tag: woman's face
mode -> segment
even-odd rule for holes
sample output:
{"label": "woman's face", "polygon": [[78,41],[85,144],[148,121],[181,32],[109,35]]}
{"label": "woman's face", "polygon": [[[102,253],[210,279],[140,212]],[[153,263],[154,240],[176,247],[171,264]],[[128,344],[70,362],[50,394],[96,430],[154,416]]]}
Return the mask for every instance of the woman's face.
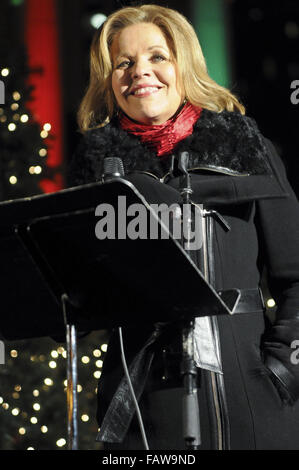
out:
{"label": "woman's face", "polygon": [[112,88],[118,105],[129,117],[138,122],[149,125],[158,125],[164,123],[176,113],[183,100],[183,95],[180,90],[177,67],[173,60],[166,40],[159,27],[151,23],[140,23],[125,28],[116,35],[112,44],[111,53],[113,63]]}

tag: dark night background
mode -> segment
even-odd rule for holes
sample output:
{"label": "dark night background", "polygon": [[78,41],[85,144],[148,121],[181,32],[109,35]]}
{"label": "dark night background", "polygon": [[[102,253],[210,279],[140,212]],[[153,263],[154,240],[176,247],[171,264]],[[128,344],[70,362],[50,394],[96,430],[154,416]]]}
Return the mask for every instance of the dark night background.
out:
{"label": "dark night background", "polygon": [[[299,3],[295,0],[229,0],[225,2],[227,16],[232,74],[231,90],[237,94],[246,108],[248,115],[256,120],[263,134],[274,142],[286,164],[290,181],[299,196],[298,160],[299,156],[299,105],[292,104],[290,100],[291,90],[290,85],[293,80],[299,80]],[[61,24],[65,25],[61,29],[64,87],[64,114],[67,147],[66,148],[66,160],[70,157],[78,139],[76,131],[75,113],[88,80],[88,57],[89,45],[94,31],[89,25],[88,17],[97,10],[107,14],[120,6],[134,2],[90,0],[64,0],[59,2]],[[155,3],[176,9],[182,13],[192,22],[193,0],[178,1],[170,0]]]}
{"label": "dark night background", "polygon": [[[299,181],[297,177],[299,106],[290,102],[292,80],[299,80],[299,4],[297,0],[221,0],[226,13],[226,32],[229,52],[231,82],[228,86],[239,98],[245,106],[248,114],[256,120],[263,134],[272,140],[278,149],[287,167],[290,181],[298,195],[299,193]],[[59,49],[61,68],[63,128],[63,173],[80,138],[76,123],[76,111],[88,83],[89,51],[91,40],[95,30],[90,23],[91,16],[95,13],[103,13],[107,15],[121,6],[144,2],[112,0],[56,0],[59,35]],[[0,11],[0,60],[4,50],[10,50],[23,43],[23,16],[25,0],[1,0]],[[194,8],[201,0],[170,0],[151,2],[176,9],[182,13],[194,24]],[[38,3],[43,6],[43,0]]]}
{"label": "dark night background", "polygon": [[[26,100],[30,100],[30,91],[24,81],[31,73],[42,74],[42,70],[29,70],[26,64],[24,14],[26,5],[32,1],[40,8],[51,0],[0,0],[0,78],[7,84],[7,102],[0,106],[0,200],[35,194],[39,192],[50,192],[66,184],[66,169],[81,137],[77,129],[76,116],[78,107],[88,83],[89,73],[89,48],[95,29],[91,26],[90,19],[96,13],[108,14],[122,6],[138,3],[154,3],[176,9],[183,14],[194,24],[195,20],[194,12],[199,3],[218,2],[224,9],[230,73],[230,90],[237,95],[246,108],[247,115],[255,119],[262,133],[274,143],[285,163],[290,182],[299,197],[298,161],[299,157],[299,105],[291,102],[292,82],[299,80],[299,0],[215,0],[176,0],[149,2],[139,2],[104,0],[54,0],[57,12],[58,46],[62,107],[61,126],[62,160],[57,167],[49,168],[48,161],[38,152],[43,151],[44,156],[55,140],[55,135],[45,140],[41,137],[39,124],[30,119],[30,113],[26,107]],[[5,342],[6,362],[0,366],[0,449],[47,449],[66,448],[65,377],[65,344],[60,344],[49,338],[39,338],[31,341]],[[98,429],[95,420],[95,391],[106,349],[106,338],[104,330],[92,333],[81,340],[78,346],[79,404],[79,432],[81,449],[98,449],[94,439]],[[22,92],[18,110],[12,110],[16,103],[12,96],[16,89]],[[21,123],[19,118],[28,113],[29,119],[27,123]],[[11,69],[7,79],[2,73],[6,67]],[[8,123],[16,122],[16,129],[8,130]],[[8,177],[18,174],[18,185]],[[24,312],[28,315],[28,306],[23,306]],[[44,185],[40,186],[40,179],[44,177]],[[28,172],[28,167],[33,168],[33,173]]]}

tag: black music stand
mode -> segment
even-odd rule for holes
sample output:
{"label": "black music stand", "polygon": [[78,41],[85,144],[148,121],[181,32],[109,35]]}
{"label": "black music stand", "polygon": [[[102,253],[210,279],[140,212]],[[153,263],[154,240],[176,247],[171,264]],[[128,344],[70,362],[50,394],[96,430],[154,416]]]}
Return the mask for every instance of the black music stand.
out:
{"label": "black music stand", "polygon": [[[5,272],[1,271],[2,307],[10,312],[1,323],[0,332],[5,339],[21,339],[33,337],[66,335],[68,358],[67,364],[68,384],[67,402],[68,420],[68,449],[78,449],[77,416],[77,380],[76,331],[89,331],[120,326],[159,322],[169,322],[201,316],[231,314],[240,295],[237,290],[223,292],[221,297],[208,283],[177,241],[172,238],[135,240],[126,239],[116,240],[98,240],[95,235],[95,207],[104,202],[117,209],[118,196],[125,196],[128,205],[141,203],[146,209],[148,218],[155,218],[161,228],[165,232],[156,213],[133,184],[126,180],[117,179],[103,184],[95,183],[65,190],[56,193],[0,203],[0,250],[6,264]],[[14,283],[18,294],[12,299],[7,294],[7,286]],[[38,302],[28,294],[30,286],[40,293]],[[30,307],[30,317],[24,315],[19,305]],[[43,320],[40,316],[41,301],[43,302]],[[157,279],[163,279],[163,283],[152,284]],[[173,288],[178,282],[179,271],[180,288]]]}

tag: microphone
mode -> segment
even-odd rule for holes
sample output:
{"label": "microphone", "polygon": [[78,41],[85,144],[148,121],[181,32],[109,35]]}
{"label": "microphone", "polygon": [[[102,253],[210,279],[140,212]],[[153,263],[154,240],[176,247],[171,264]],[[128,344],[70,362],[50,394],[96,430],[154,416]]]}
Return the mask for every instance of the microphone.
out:
{"label": "microphone", "polygon": [[102,179],[104,183],[105,182],[115,178],[121,178],[125,175],[123,163],[122,159],[118,157],[107,157],[105,158],[104,158]]}
{"label": "microphone", "polygon": [[185,204],[189,204],[190,200],[190,196],[193,192],[191,188],[191,180],[189,172],[188,173],[189,153],[185,151],[180,153],[178,160],[178,169],[180,176],[180,189],[181,195]]}

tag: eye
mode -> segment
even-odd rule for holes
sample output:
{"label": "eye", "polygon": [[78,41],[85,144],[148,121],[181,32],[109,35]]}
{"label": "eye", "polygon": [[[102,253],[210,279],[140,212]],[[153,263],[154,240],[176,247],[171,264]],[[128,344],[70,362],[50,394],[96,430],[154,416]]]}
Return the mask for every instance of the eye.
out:
{"label": "eye", "polygon": [[161,62],[166,60],[166,59],[163,55],[159,54],[155,54],[152,56],[152,60],[155,62]]}
{"label": "eye", "polygon": [[130,66],[131,64],[132,66],[132,61],[124,61],[122,62],[116,66],[117,69],[122,68],[126,68]]}

